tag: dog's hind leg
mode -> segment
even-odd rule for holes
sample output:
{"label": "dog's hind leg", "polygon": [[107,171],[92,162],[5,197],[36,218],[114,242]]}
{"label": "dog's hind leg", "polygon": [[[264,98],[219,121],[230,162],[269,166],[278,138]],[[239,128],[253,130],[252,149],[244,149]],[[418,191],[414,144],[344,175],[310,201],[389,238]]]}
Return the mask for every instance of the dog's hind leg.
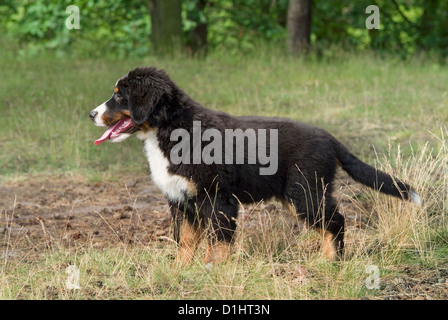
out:
{"label": "dog's hind leg", "polygon": [[285,206],[291,211],[296,213],[299,218],[305,221],[307,225],[314,229],[321,234],[323,239],[322,252],[323,256],[329,260],[334,260],[343,256],[344,244],[344,239],[345,219],[338,211],[336,205],[333,204],[333,200],[331,196],[331,187],[326,190],[318,190],[315,192],[313,190],[296,187],[294,190],[289,190],[289,194],[284,201]]}
{"label": "dog's hind leg", "polygon": [[342,258],[344,251],[344,241],[345,223],[345,219],[338,211],[336,206],[329,206],[329,208],[325,208],[325,214],[321,220],[316,223],[316,230],[322,232],[323,236],[323,241],[322,252],[324,256],[329,260],[334,260],[337,258]]}

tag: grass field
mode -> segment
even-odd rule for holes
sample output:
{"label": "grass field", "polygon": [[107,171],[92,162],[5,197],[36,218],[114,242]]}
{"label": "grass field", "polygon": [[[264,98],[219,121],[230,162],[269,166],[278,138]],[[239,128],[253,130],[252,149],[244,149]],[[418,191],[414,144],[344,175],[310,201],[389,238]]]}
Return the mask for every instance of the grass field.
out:
{"label": "grass field", "polygon": [[[268,116],[283,116],[324,127],[345,143],[366,161],[375,159],[373,148],[380,154],[385,154],[389,144],[399,145],[409,154],[410,146],[417,146],[433,140],[433,133],[438,134],[447,121],[446,103],[448,99],[445,85],[448,79],[448,74],[443,67],[422,61],[408,63],[357,56],[341,57],[332,62],[301,61],[278,54],[261,54],[257,57],[227,57],[223,54],[212,56],[206,62],[186,59],[163,60],[154,58],[120,61],[104,59],[93,60],[57,59],[50,56],[40,58],[16,59],[11,51],[2,51],[0,61],[3,78],[0,94],[2,113],[0,120],[1,144],[0,166],[3,177],[32,172],[78,171],[105,172],[120,170],[139,170],[145,163],[140,154],[128,151],[140,148],[137,140],[119,146],[125,150],[117,154],[115,146],[109,144],[95,149],[92,142],[103,132],[91,125],[87,112],[109,98],[116,80],[133,68],[143,65],[154,65],[166,70],[189,95],[209,108],[227,111],[235,115],[252,114]],[[138,163],[131,169],[127,162]]]}
{"label": "grass field", "polygon": [[[350,207],[368,220],[365,228],[348,228],[347,233],[347,255],[344,261],[333,264],[322,259],[318,250],[308,250],[308,243],[320,240],[313,232],[297,232],[279,215],[270,216],[268,208],[263,211],[270,218],[255,235],[245,235],[243,223],[231,260],[210,270],[199,260],[187,268],[173,263],[177,248],[169,241],[130,245],[124,242],[99,249],[88,241],[68,247],[56,241],[50,249],[35,246],[33,255],[12,256],[7,253],[19,240],[9,235],[16,207],[13,201],[1,208],[0,298],[125,299],[348,299],[389,297],[415,299],[419,298],[448,299],[448,228],[447,211],[448,169],[447,134],[448,108],[448,69],[423,59],[404,62],[390,58],[379,59],[369,54],[342,54],[323,61],[294,59],[277,52],[259,53],[253,56],[226,56],[225,52],[212,54],[204,62],[178,57],[171,59],[154,58],[121,60],[107,58],[94,60],[51,57],[17,58],[12,50],[0,50],[0,64],[2,79],[0,86],[0,189],[16,183],[56,176],[75,177],[89,183],[119,180],[122,175],[147,175],[147,164],[141,151],[141,142],[132,138],[119,145],[107,143],[97,147],[92,144],[104,131],[93,126],[88,116],[89,111],[110,97],[116,80],[136,66],[151,65],[165,69],[186,93],[207,107],[239,115],[283,116],[326,128],[365,161],[405,179],[414,185],[424,200],[422,208],[364,190],[344,188]],[[66,290],[67,265],[76,265],[80,272],[80,290]],[[365,283],[368,265],[379,266],[381,282],[379,289],[368,289]]]}

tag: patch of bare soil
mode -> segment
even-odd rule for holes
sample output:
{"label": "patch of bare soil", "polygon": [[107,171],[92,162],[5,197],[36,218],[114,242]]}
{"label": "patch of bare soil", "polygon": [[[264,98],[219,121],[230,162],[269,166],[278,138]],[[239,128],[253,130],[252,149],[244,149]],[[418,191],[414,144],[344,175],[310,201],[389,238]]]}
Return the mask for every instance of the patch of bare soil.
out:
{"label": "patch of bare soil", "polygon": [[398,269],[399,276],[386,276],[381,278],[381,293],[378,298],[389,300],[448,300],[448,266],[425,269],[419,266],[403,266]]}
{"label": "patch of bare soil", "polygon": [[[171,219],[167,202],[148,175],[129,175],[116,182],[110,181],[91,183],[81,178],[65,177],[41,177],[23,181],[6,183],[0,186],[0,212],[2,216],[0,220],[0,255],[19,256],[48,247],[52,247],[55,243],[69,246],[75,242],[88,244],[94,247],[106,247],[121,242],[129,244],[146,244],[153,241],[166,241],[171,235],[170,231]],[[244,227],[244,232],[255,232],[270,219],[268,215],[279,214],[299,232],[303,228],[298,220],[287,213],[283,207],[277,203],[260,203],[245,207],[240,209],[240,219]],[[340,206],[347,218],[347,225],[361,227],[361,222],[355,208],[350,208],[350,202],[341,200]]]}
{"label": "patch of bare soil", "polygon": [[156,240],[162,236],[168,236],[169,227],[171,222],[168,205],[159,191],[151,182],[150,177],[129,176],[118,182],[89,183],[80,179],[61,177],[42,178],[5,184],[0,187],[0,208],[3,218],[0,223],[0,238],[4,238],[1,245],[5,248],[9,244],[9,255],[13,256],[27,253],[31,250],[38,251],[44,247],[50,247],[55,243],[66,245],[72,244],[76,241],[88,243],[94,247],[106,247],[118,242],[133,243],[137,241],[144,244]]}

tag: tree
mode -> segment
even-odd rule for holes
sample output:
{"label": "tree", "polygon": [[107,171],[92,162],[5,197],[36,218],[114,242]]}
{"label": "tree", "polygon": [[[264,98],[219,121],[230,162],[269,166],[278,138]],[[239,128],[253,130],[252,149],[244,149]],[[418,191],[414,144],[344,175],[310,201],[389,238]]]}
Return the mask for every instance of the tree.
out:
{"label": "tree", "polygon": [[187,19],[193,22],[195,25],[189,32],[187,43],[187,47],[191,52],[192,55],[200,58],[204,58],[207,54],[208,44],[207,38],[208,34],[208,28],[207,19],[204,11],[207,5],[208,0],[195,0],[187,3],[192,6],[191,10],[187,10]]}
{"label": "tree", "polygon": [[289,3],[287,15],[287,49],[289,53],[293,54],[304,53],[308,52],[310,47],[311,25],[311,18],[312,0],[289,0]]}
{"label": "tree", "polygon": [[182,47],[182,0],[149,0],[149,10],[151,18],[151,42],[155,52],[159,54],[172,54],[176,48],[179,49]]}

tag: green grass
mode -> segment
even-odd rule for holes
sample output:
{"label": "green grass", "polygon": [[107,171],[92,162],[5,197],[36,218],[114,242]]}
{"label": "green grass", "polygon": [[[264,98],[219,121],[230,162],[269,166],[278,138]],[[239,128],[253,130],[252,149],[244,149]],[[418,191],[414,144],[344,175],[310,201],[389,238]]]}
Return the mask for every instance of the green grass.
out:
{"label": "green grass", "polygon": [[[2,292],[2,299],[30,298],[35,299],[49,298],[47,288],[57,288],[58,299],[67,299],[105,298],[136,299],[314,299],[347,298],[360,298],[366,292],[361,288],[366,277],[363,265],[350,263],[338,266],[332,265],[320,260],[313,261],[312,267],[318,271],[313,278],[301,280],[298,271],[303,267],[299,262],[280,263],[264,262],[260,256],[228,262],[223,265],[209,269],[202,264],[196,263],[188,267],[181,267],[174,264],[166,254],[166,250],[155,250],[150,248],[137,250],[133,249],[117,248],[104,251],[90,251],[69,257],[66,249],[61,252],[55,252],[38,263],[34,263],[32,269],[25,264],[10,272],[9,281],[3,281]],[[80,268],[80,290],[66,290],[67,275],[66,271],[69,259]]]}
{"label": "green grass", "polygon": [[146,163],[140,151],[140,142],[130,138],[118,147],[108,143],[95,147],[92,142],[102,134],[102,129],[93,126],[88,116],[89,111],[109,98],[116,79],[137,66],[152,65],[165,69],[184,91],[205,106],[238,115],[282,116],[317,125],[327,129],[366,161],[374,159],[373,146],[380,155],[385,152],[390,142],[409,152],[411,146],[421,145],[432,138],[428,131],[437,132],[448,120],[446,109],[448,98],[445,85],[448,81],[447,69],[425,61],[402,62],[393,60],[381,60],[369,55],[349,56],[329,62],[293,59],[279,53],[260,54],[254,57],[227,57],[223,54],[214,54],[204,61],[181,58],[166,60],[158,58],[114,60],[109,59],[81,60],[74,58],[59,59],[52,56],[16,59],[11,52],[0,52],[0,66],[4,80],[0,93],[0,106],[2,110],[0,120],[0,169],[3,176],[18,175],[28,173],[72,171],[82,173],[114,172],[122,170],[146,170]]}
{"label": "green grass", "polygon": [[[121,172],[147,172],[147,164],[141,151],[141,142],[130,138],[119,146],[109,143],[94,147],[93,142],[104,132],[92,124],[88,116],[89,111],[110,97],[116,79],[137,66],[152,65],[165,69],[184,91],[205,106],[238,115],[282,116],[313,124],[327,129],[361,158],[413,183],[427,202],[420,208],[370,192],[362,199],[350,199],[360,212],[373,220],[369,230],[347,230],[348,255],[345,261],[333,264],[321,259],[318,252],[304,250],[301,244],[317,236],[311,233],[297,237],[277,219],[258,239],[240,235],[232,258],[224,264],[209,269],[198,260],[192,266],[182,267],[173,262],[177,251],[174,245],[133,246],[123,245],[102,250],[87,246],[59,247],[44,252],[36,259],[2,260],[0,266],[0,299],[74,298],[181,299],[348,299],[380,295],[377,291],[368,289],[364,286],[366,265],[378,265],[383,275],[396,272],[397,266],[416,265],[430,269],[445,264],[448,250],[447,204],[448,158],[445,126],[448,119],[447,69],[431,62],[417,59],[405,62],[392,59],[380,59],[370,55],[344,55],[331,61],[293,59],[278,52],[260,53],[253,56],[226,56],[225,52],[211,54],[204,62],[180,57],[173,59],[156,58],[115,60],[110,58],[85,60],[73,58],[58,59],[50,55],[32,58],[16,58],[14,52],[3,49],[0,53],[1,86],[0,91],[0,173],[3,181],[41,173],[52,174],[71,172],[93,180],[111,179]],[[76,265],[80,271],[80,290],[65,290],[67,265]],[[302,268],[308,273],[302,279]]]}

